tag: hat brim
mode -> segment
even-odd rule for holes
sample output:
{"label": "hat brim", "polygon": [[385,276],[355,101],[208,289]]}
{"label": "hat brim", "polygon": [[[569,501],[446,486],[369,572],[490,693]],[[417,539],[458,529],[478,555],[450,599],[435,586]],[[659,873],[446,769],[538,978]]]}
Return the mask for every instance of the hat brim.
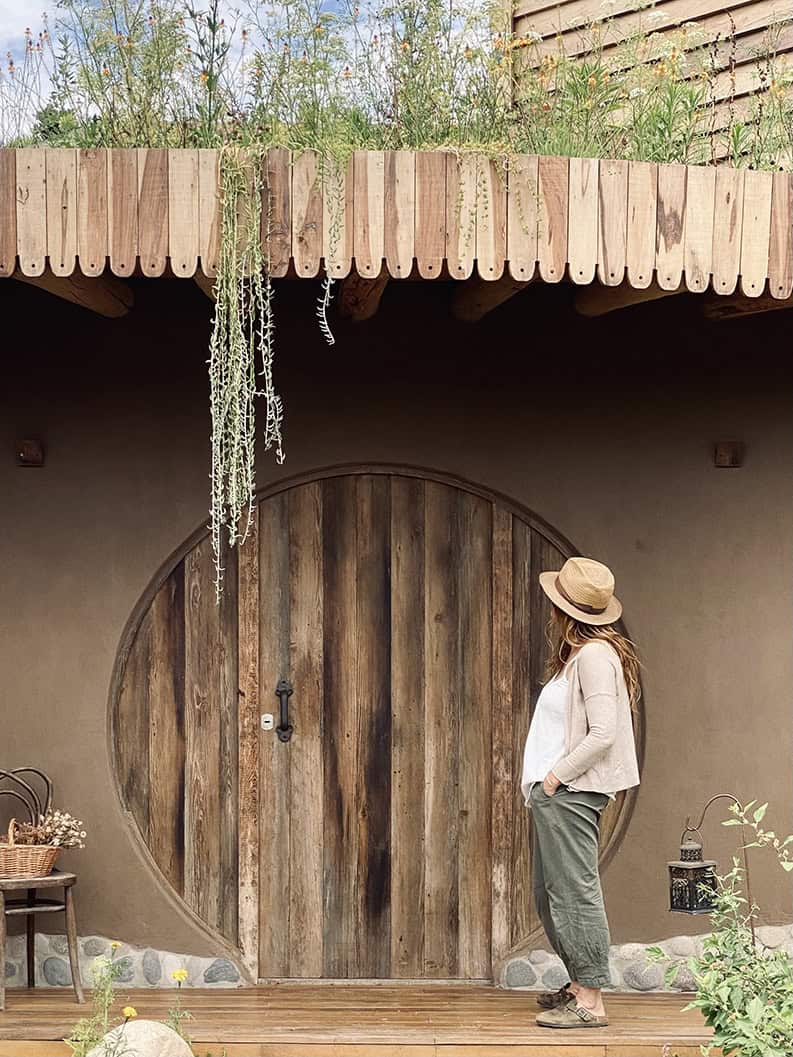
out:
{"label": "hat brim", "polygon": [[622,606],[618,599],[613,596],[603,613],[593,614],[580,609],[566,599],[560,592],[556,586],[556,580],[559,574],[557,570],[539,573],[539,582],[542,589],[551,602],[568,615],[581,623],[596,626],[602,626],[612,624],[619,620],[622,614]]}

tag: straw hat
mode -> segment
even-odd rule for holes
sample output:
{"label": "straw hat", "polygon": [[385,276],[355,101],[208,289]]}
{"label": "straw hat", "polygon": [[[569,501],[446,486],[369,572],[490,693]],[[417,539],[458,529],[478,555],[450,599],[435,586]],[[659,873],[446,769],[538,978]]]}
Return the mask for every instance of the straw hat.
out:
{"label": "straw hat", "polygon": [[622,605],[614,595],[615,581],[612,572],[606,565],[586,557],[571,557],[565,563],[561,570],[540,573],[539,582],[544,592],[559,609],[582,623],[599,626],[614,623],[621,617]]}

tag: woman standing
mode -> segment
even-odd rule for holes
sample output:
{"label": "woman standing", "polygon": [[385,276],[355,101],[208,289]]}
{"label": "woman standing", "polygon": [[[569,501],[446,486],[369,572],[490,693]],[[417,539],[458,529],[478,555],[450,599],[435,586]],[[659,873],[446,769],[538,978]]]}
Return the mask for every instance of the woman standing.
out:
{"label": "woman standing", "polygon": [[589,558],[570,558],[560,571],[540,573],[540,584],[553,606],[548,638],[551,646],[545,684],[537,701],[524,751],[522,790],[533,819],[533,896],[549,942],[563,962],[571,981],[558,991],[539,994],[538,1003],[544,1011],[536,1018],[539,1025],[554,1028],[602,1027],[608,1024],[600,988],[610,985],[609,956],[610,939],[598,869],[598,842],[600,813],[617,792],[638,785],[639,778],[631,711],[639,697],[639,663],[631,642],[613,626],[623,611],[614,593],[614,576],[606,566]]}

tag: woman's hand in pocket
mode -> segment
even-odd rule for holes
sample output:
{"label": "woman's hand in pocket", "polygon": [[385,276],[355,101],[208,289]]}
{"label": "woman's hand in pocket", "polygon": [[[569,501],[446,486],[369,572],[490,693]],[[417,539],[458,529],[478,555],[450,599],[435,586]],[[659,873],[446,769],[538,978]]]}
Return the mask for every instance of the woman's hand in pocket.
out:
{"label": "woman's hand in pocket", "polygon": [[551,772],[548,773],[543,781],[543,790],[547,796],[552,797],[555,793],[561,784],[558,778]]}

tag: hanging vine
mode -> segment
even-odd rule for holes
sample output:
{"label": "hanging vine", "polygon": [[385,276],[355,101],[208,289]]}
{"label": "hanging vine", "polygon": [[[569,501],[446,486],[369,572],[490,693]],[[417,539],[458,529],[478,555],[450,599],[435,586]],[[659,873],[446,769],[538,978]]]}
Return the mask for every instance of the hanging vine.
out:
{"label": "hanging vine", "polygon": [[275,448],[278,464],[284,461],[281,431],[284,410],[273,381],[274,335],[273,289],[261,234],[263,215],[268,220],[264,230],[269,230],[269,192],[263,177],[263,149],[224,148],[221,154],[221,234],[209,362],[211,422],[211,535],[216,573],[215,586],[219,598],[223,590],[224,548],[242,543],[250,530],[255,494],[256,398],[264,397],[266,413],[264,433],[265,450]]}

